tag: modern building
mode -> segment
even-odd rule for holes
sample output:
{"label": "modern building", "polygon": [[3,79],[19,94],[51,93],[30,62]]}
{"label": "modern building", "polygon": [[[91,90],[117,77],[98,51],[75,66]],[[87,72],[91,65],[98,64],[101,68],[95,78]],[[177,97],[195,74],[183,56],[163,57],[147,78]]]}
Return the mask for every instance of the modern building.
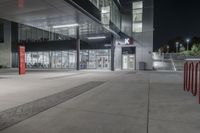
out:
{"label": "modern building", "polygon": [[4,0],[0,2],[0,65],[7,67],[18,67],[18,45],[24,45],[26,49],[26,68],[53,69],[108,69],[112,70],[125,69],[139,69],[140,62],[144,62],[146,65],[146,69],[152,69],[153,32],[153,0],[133,1],[135,0],[83,0],[57,0]]}

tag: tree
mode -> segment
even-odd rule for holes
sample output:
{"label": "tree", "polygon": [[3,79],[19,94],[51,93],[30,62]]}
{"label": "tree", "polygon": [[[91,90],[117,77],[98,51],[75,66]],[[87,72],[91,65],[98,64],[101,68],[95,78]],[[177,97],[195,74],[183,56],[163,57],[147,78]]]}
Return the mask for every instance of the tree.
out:
{"label": "tree", "polygon": [[197,56],[195,55],[200,55],[200,43],[196,43],[198,44],[193,44],[191,50],[191,55]]}

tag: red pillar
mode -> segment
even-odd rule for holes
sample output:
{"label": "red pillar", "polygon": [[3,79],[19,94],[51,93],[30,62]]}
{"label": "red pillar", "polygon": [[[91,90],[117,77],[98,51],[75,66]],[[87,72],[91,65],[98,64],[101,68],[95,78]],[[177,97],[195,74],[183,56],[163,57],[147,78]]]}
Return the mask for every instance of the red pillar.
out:
{"label": "red pillar", "polygon": [[22,75],[26,73],[25,59],[25,46],[19,46],[19,52],[18,50],[19,54],[18,52],[19,56],[19,74]]}

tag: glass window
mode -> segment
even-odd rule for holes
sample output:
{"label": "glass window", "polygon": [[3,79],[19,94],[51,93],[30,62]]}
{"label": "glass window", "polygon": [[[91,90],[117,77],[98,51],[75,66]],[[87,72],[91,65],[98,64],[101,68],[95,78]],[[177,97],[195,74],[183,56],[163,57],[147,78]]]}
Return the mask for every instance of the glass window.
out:
{"label": "glass window", "polygon": [[102,7],[101,12],[102,12],[101,16],[102,20],[102,23],[105,25],[109,25],[110,19],[110,6],[106,6],[108,7]]}
{"label": "glass window", "polygon": [[89,50],[89,59],[88,68],[92,69],[96,69],[96,54],[95,50]]}
{"label": "glass window", "polygon": [[43,61],[44,59],[43,64],[43,68],[50,68],[50,53],[48,52],[43,52],[43,59],[44,57]]}
{"label": "glass window", "polygon": [[74,51],[69,51],[69,68],[73,69],[76,68],[76,52]]}
{"label": "glass window", "polygon": [[62,68],[66,68],[64,69],[69,68],[69,55],[67,51],[62,51]]}
{"label": "glass window", "polygon": [[137,2],[133,2],[133,13],[132,11],[133,17],[133,27],[132,32],[137,33],[138,33],[142,32],[143,26],[143,22],[142,24],[143,18],[143,2],[141,1]]}
{"label": "glass window", "polygon": [[4,41],[4,24],[2,23],[0,23],[0,43],[3,43]]}
{"label": "glass window", "polygon": [[133,2],[133,9],[139,9],[143,8],[143,2],[141,1],[137,1],[139,2]]}
{"label": "glass window", "polygon": [[114,1],[112,1],[111,8],[111,22],[112,22],[120,29],[121,29],[120,26],[120,20],[121,22],[120,17],[120,13],[118,8]]}
{"label": "glass window", "polygon": [[82,50],[80,53],[80,68],[83,69],[87,69],[89,64],[88,61],[89,63],[89,55],[88,50]]}
{"label": "glass window", "polygon": [[38,63],[37,65],[38,62],[38,57],[39,59],[38,54],[37,52],[31,52],[31,62],[32,68],[38,68]]}
{"label": "glass window", "polygon": [[31,28],[27,27],[26,32],[26,40],[31,41],[32,39],[32,32]]}
{"label": "glass window", "polygon": [[61,68],[62,66],[62,57],[61,53],[62,55],[61,51],[55,51],[53,52],[52,53],[52,68]]}
{"label": "glass window", "polygon": [[133,22],[141,22],[142,21],[142,17],[143,13],[142,9],[137,9],[139,10],[133,10]]}
{"label": "glass window", "polygon": [[134,23],[133,26],[133,32],[137,33],[142,32],[142,23]]}

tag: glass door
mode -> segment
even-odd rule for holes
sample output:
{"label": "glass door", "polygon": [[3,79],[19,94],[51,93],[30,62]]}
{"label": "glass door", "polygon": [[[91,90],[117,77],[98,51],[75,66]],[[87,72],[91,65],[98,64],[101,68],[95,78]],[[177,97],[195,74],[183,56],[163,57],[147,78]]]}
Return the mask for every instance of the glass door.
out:
{"label": "glass door", "polygon": [[123,58],[122,56],[123,64],[122,62],[123,66],[122,64],[123,69],[126,69],[124,70],[129,69],[135,69],[135,55],[123,55]]}
{"label": "glass door", "polygon": [[97,56],[97,69],[109,69],[109,63],[108,56]]}

